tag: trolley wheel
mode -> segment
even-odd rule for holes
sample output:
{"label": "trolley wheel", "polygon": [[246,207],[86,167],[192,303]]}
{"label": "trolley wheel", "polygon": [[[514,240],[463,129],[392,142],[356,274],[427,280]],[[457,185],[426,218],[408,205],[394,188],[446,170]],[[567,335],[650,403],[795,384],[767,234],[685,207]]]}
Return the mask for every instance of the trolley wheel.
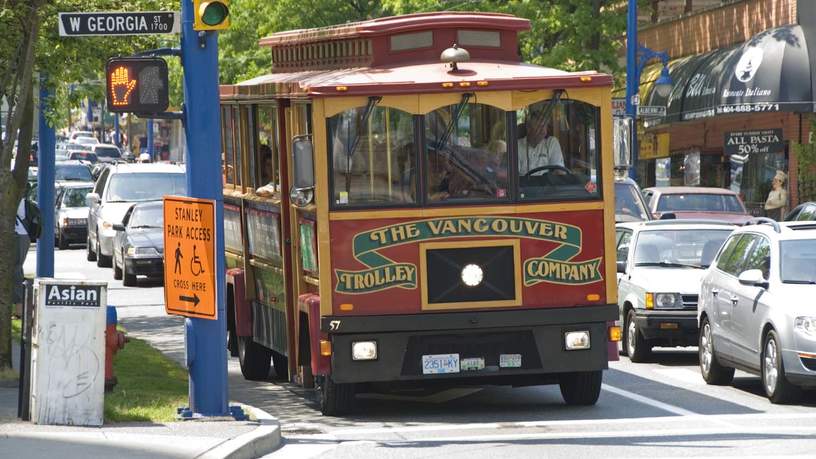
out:
{"label": "trolley wheel", "polygon": [[561,393],[563,398],[567,405],[594,405],[597,401],[600,394],[602,382],[602,370],[596,370],[596,371],[568,373],[561,376],[559,383]]}
{"label": "trolley wheel", "polygon": [[268,379],[271,361],[271,350],[253,341],[251,337],[238,337],[239,362],[243,376],[248,380],[263,380]]}
{"label": "trolley wheel", "polygon": [[271,356],[274,369],[275,369],[276,379],[281,380],[288,381],[289,377],[288,358],[282,354],[272,350]]}
{"label": "trolley wheel", "polygon": [[227,348],[231,357],[238,357],[239,355],[238,341],[237,332],[233,329],[228,330],[228,335]]}
{"label": "trolley wheel", "polygon": [[354,384],[347,383],[343,384],[339,384],[334,382],[329,374],[322,378],[321,391],[321,411],[323,415],[330,416],[339,416],[348,413],[351,409],[355,394],[355,389]]}

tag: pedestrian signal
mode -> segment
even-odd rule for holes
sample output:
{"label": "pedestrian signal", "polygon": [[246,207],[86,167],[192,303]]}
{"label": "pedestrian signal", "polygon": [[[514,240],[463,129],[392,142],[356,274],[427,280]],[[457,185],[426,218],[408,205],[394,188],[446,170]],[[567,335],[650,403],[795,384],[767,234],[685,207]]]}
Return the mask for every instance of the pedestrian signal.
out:
{"label": "pedestrian signal", "polygon": [[227,29],[230,25],[229,16],[229,0],[194,0],[194,18],[193,29],[198,31],[217,30]]}
{"label": "pedestrian signal", "polygon": [[150,114],[164,112],[169,104],[168,79],[168,68],[166,62],[160,58],[117,57],[108,60],[106,66],[106,92],[109,111],[143,114]]}

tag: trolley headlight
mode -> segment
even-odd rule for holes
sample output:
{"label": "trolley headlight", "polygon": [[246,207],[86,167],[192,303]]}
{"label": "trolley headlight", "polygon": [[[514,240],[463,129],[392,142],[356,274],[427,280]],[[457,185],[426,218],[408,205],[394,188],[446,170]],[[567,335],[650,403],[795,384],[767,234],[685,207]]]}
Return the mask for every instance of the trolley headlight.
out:
{"label": "trolley headlight", "polygon": [[802,316],[800,317],[796,317],[794,323],[794,328],[799,331],[811,337],[816,337],[816,317],[806,316]]}
{"label": "trolley headlight", "polygon": [[590,348],[590,335],[589,331],[585,330],[579,331],[573,331],[565,333],[565,346],[566,350],[581,350]]}
{"label": "trolley headlight", "polygon": [[352,342],[352,359],[356,361],[361,360],[377,360],[377,345],[376,341],[359,341],[357,342]]}
{"label": "trolley headlight", "polygon": [[291,203],[298,207],[305,207],[313,201],[314,193],[313,188],[297,188],[293,187],[290,192],[290,199]]}
{"label": "trolley headlight", "polygon": [[461,278],[464,284],[470,287],[474,287],[479,285],[483,279],[483,272],[482,268],[475,264],[467,264],[462,270],[461,274]]}

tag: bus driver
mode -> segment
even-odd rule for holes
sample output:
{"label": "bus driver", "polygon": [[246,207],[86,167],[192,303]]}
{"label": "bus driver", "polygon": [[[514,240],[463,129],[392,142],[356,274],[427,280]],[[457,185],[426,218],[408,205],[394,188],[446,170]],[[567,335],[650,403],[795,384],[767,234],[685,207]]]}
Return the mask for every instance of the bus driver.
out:
{"label": "bus driver", "polygon": [[564,167],[564,161],[562,151],[558,139],[550,135],[550,125],[541,112],[530,111],[526,121],[526,136],[518,139],[518,163],[520,175],[525,175],[530,171],[543,166],[559,166]]}

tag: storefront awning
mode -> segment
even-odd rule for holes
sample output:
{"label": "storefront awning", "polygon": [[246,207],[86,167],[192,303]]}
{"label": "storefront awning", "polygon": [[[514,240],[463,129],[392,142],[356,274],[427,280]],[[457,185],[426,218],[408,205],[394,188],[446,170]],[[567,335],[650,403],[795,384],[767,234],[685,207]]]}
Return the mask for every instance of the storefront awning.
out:
{"label": "storefront awning", "polygon": [[662,98],[652,90],[641,103],[645,105],[667,105],[666,118],[653,120],[659,123],[691,120],[723,114],[773,112],[814,112],[814,103],[811,82],[810,59],[804,33],[800,25],[788,25],[764,31],[743,44],[702,54],[674,60],[670,64],[670,73],[674,86],[668,97]]}

